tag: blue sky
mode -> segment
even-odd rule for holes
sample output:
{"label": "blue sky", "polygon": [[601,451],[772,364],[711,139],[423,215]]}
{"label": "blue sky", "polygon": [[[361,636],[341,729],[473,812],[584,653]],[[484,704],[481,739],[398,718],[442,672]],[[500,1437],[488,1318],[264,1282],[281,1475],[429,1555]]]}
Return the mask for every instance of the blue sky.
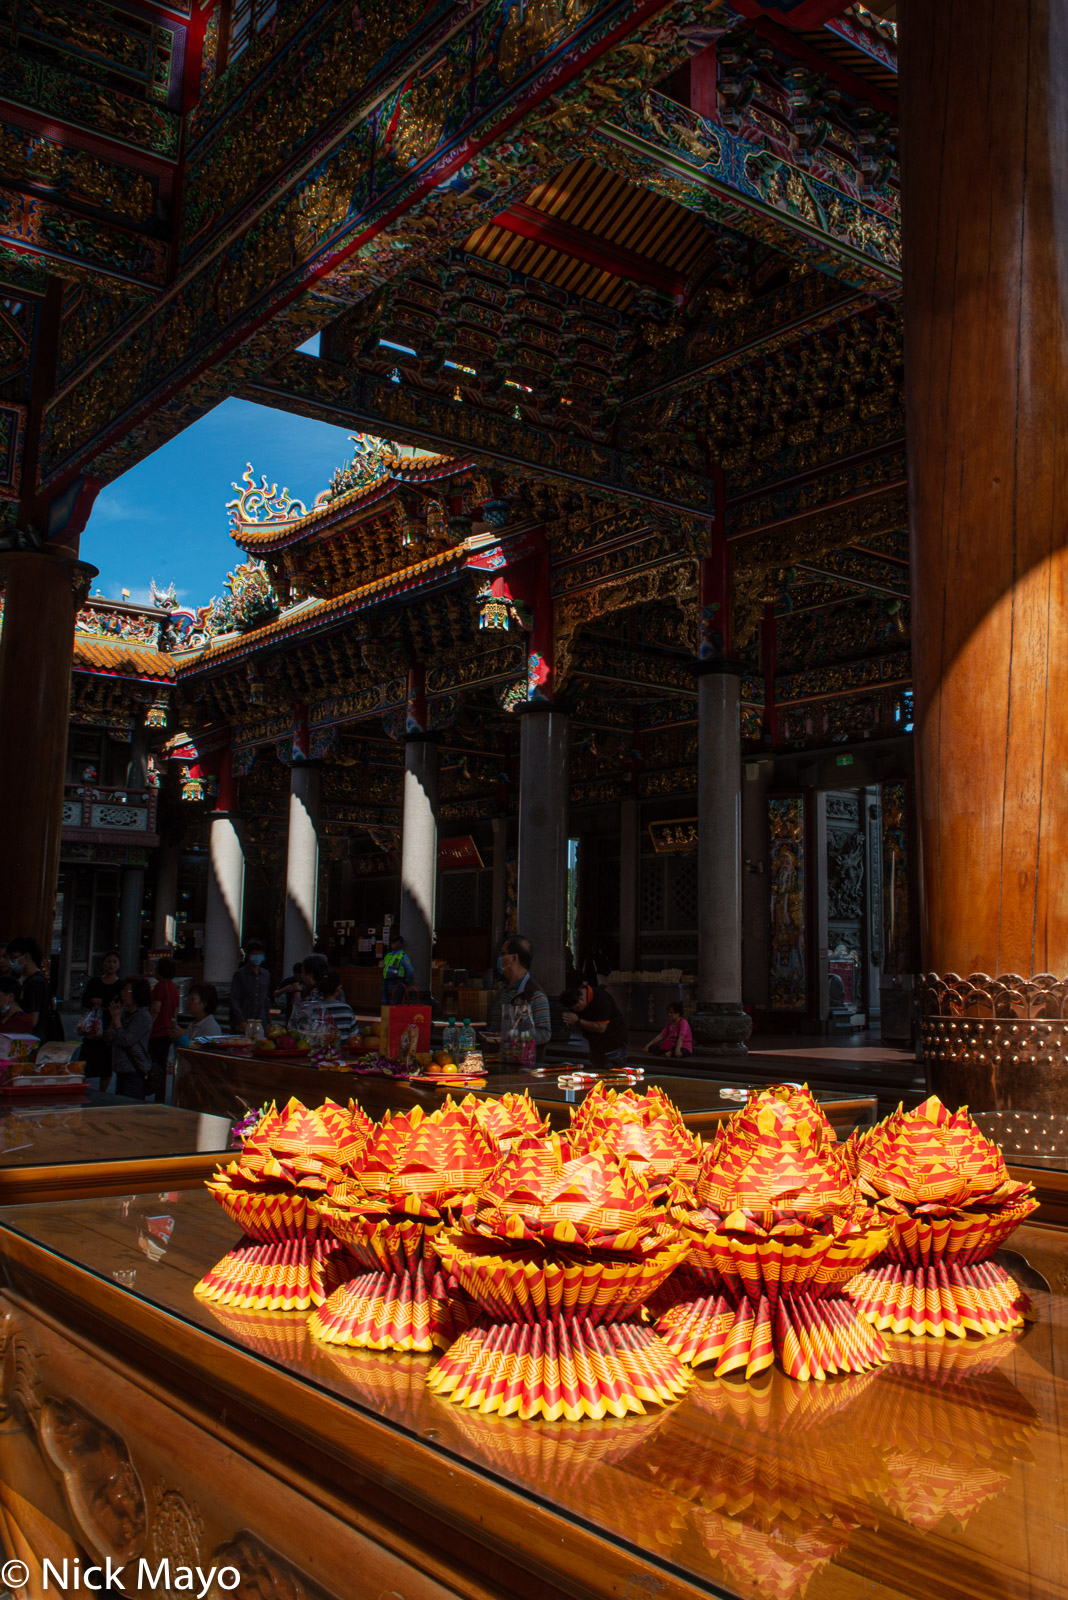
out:
{"label": "blue sky", "polygon": [[309,506],[337,467],[352,455],[348,429],[338,428],[230,398],[100,492],[81,541],[81,556],[101,569],[92,589],[117,599],[125,587],[135,601],[148,602],[150,578],[164,589],[173,578],[183,606],[205,605],[222,590],[227,572],[242,558],[229,536],[226,502],[235,498],[233,487],[250,461],[258,480],[262,473]]}

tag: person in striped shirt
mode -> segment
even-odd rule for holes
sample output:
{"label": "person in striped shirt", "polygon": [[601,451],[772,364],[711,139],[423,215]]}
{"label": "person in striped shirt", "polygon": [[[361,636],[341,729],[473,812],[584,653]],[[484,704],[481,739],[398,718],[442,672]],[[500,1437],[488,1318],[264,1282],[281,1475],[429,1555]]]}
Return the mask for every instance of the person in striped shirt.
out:
{"label": "person in striped shirt", "polygon": [[339,1045],[347,1042],[352,1031],[355,1019],[353,1009],[349,1004],[342,989],[340,975],[335,970],[328,970],[322,974],[318,987],[322,1000],[322,1008],[337,1026]]}

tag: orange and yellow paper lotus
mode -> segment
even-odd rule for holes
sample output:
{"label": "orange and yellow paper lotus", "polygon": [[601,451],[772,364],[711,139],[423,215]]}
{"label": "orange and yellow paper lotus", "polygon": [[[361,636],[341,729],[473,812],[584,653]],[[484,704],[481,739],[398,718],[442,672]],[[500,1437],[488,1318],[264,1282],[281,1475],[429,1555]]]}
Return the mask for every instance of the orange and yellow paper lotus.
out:
{"label": "orange and yellow paper lotus", "polygon": [[543,1137],[549,1133],[548,1119],[543,1117],[527,1092],[520,1094],[509,1092],[483,1101],[470,1096],[464,1100],[463,1106],[472,1105],[475,1120],[491,1143],[502,1153],[510,1151],[518,1140],[531,1137]]}
{"label": "orange and yellow paper lotus", "polygon": [[750,1379],[779,1360],[788,1376],[802,1380],[864,1370],[888,1358],[884,1341],[858,1317],[843,1291],[846,1283],[871,1263],[888,1241],[888,1228],[857,1198],[855,1180],[831,1130],[808,1091],[776,1085],[752,1097],[743,1113],[725,1123],[704,1151],[695,1192],[677,1184],[670,1216],[691,1240],[690,1260],[659,1300],[657,1330],[680,1358],[695,1366],[714,1362],[717,1377],[737,1371]]}
{"label": "orange and yellow paper lotus", "polygon": [[309,1322],[313,1337],[327,1344],[379,1350],[424,1351],[447,1347],[468,1319],[461,1300],[450,1291],[436,1252],[436,1240],[451,1209],[491,1173],[498,1154],[475,1120],[476,1101],[458,1108],[451,1099],[428,1116],[420,1108],[394,1117],[387,1114],[339,1184],[317,1206],[323,1224],[364,1269],[316,1311]]}
{"label": "orange and yellow paper lotus", "polygon": [[875,1128],[853,1139],[850,1150],[862,1191],[891,1225],[891,1236],[885,1253],[849,1289],[855,1305],[874,1327],[888,1331],[945,1338],[995,1334],[1020,1326],[1032,1315],[1030,1299],[1004,1269],[991,1259],[1013,1230],[1037,1207],[1031,1186],[1011,1181],[998,1147],[983,1136],[964,1108],[952,1114],[934,1095],[912,1111],[898,1110]]}
{"label": "orange and yellow paper lotus", "polygon": [[685,1255],[686,1244],[657,1211],[645,1180],[624,1160],[600,1146],[580,1154],[556,1136],[521,1142],[463,1206],[459,1225],[445,1231],[436,1244],[443,1263],[483,1314],[450,1348],[427,1379],[431,1388],[450,1401],[487,1414],[569,1421],[644,1413],[645,1401],[668,1403],[684,1393],[690,1376],[639,1316],[643,1303]]}
{"label": "orange and yellow paper lotus", "polygon": [[358,1156],[372,1124],[360,1113],[353,1115],[330,1103],[318,1110],[309,1110],[294,1099],[280,1113],[272,1106],[242,1150],[239,1159],[218,1170],[206,1185],[224,1210],[244,1229],[245,1238],[204,1277],[194,1290],[200,1298],[242,1310],[305,1311],[324,1300],[348,1273],[341,1244],[322,1230],[316,1206],[332,1182],[340,1180],[344,1166]]}
{"label": "orange and yellow paper lotus", "polygon": [[697,1175],[701,1151],[700,1141],[686,1129],[680,1111],[657,1085],[640,1094],[629,1089],[620,1094],[598,1082],[573,1114],[568,1139],[578,1151],[601,1143],[618,1155],[625,1156],[633,1168],[645,1177],[654,1196],[664,1194],[672,1176],[692,1182]]}

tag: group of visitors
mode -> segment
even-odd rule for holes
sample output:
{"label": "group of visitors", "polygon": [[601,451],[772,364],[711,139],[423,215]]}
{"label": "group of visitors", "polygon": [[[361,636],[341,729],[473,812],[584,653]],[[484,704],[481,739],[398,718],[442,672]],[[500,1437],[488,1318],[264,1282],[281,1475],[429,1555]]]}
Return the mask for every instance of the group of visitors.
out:
{"label": "group of visitors", "polygon": [[[84,1014],[77,1026],[85,1077],[124,1096],[163,1100],[170,1047],[203,1042],[223,1032],[216,1015],[220,997],[214,984],[195,981],[180,1002],[174,960],[159,958],[153,980],[136,973],[122,978],[119,952],[106,952],[97,975],[88,979],[83,992]],[[230,986],[230,1032],[245,1032],[249,1023],[261,1023],[265,1033],[273,1020],[272,1005],[279,1007],[287,1025],[296,1028],[329,1018],[341,1044],[348,1040],[356,1021],[339,973],[318,950],[296,963],[291,975],[273,992],[262,941],[248,940]],[[0,1033],[36,1035],[42,1042],[64,1039],[64,1030],[38,944],[30,937],[20,937],[0,946]],[[627,1024],[611,993],[596,982],[572,981],[559,997],[558,1015],[569,1029],[578,1028],[588,1044],[591,1065],[598,1069],[627,1062]],[[549,997],[532,976],[533,946],[523,934],[504,939],[496,963],[502,983],[489,1008],[487,1028],[499,1033],[503,1008],[525,1000],[540,1054],[552,1038],[554,1022]],[[394,931],[383,964],[382,1003],[397,1004],[406,1001],[415,974],[400,931]],[[647,1045],[648,1051],[676,1058],[692,1055],[692,1035],[680,1002],[671,1003],[667,1026]]]}

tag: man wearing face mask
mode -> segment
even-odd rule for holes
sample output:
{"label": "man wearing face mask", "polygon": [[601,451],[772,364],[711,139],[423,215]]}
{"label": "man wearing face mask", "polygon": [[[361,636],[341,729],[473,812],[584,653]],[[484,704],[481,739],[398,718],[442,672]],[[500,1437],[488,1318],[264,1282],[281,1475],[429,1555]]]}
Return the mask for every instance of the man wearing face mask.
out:
{"label": "man wearing face mask", "polygon": [[519,934],[505,938],[497,962],[497,969],[504,982],[488,1008],[487,1032],[500,1035],[503,1007],[513,1008],[518,997],[525,999],[529,1007],[539,1052],[543,1052],[552,1035],[552,1024],[548,997],[533,979],[530,969],[533,961],[533,949],[530,940]]}
{"label": "man wearing face mask", "polygon": [[244,947],[244,962],[233,975],[229,1000],[231,1033],[244,1033],[247,1022],[260,1021],[265,1031],[270,1023],[271,979],[265,967],[265,951],[261,941],[253,939],[248,941]]}

